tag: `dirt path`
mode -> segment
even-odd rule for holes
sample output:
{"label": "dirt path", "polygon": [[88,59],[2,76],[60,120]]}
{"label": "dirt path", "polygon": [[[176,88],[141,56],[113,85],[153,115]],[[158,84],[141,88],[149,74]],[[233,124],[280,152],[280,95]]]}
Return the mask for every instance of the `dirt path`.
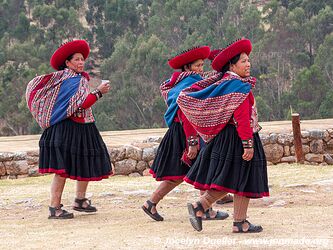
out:
{"label": "dirt path", "polygon": [[[249,220],[254,223],[261,224],[265,230],[259,234],[231,234],[231,228],[232,220],[205,222],[203,232],[195,232],[187,220],[186,202],[196,200],[199,191],[192,189],[191,185],[183,184],[161,201],[158,207],[159,211],[166,219],[162,222],[156,222],[147,217],[140,208],[151,192],[159,184],[150,177],[130,177],[118,176],[99,182],[91,183],[89,190],[93,202],[99,209],[98,213],[89,215],[85,214],[75,213],[75,219],[67,221],[47,220],[47,209],[51,176],[47,176],[12,180],[1,180],[0,185],[0,249],[155,249],[332,249],[333,243],[333,166],[311,166],[289,165],[280,164],[275,166],[269,166],[269,175],[271,196],[268,198],[250,201]],[[68,181],[65,189],[63,202],[69,210],[73,197],[74,181]],[[232,215],[232,204],[214,207],[227,211]]]}

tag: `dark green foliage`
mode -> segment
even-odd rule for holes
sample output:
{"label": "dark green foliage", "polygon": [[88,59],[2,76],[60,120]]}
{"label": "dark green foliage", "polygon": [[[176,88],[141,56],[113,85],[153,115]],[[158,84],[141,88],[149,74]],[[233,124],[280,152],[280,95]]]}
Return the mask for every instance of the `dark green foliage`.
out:
{"label": "dark green foliage", "polygon": [[[50,72],[49,59],[53,51],[64,41],[75,38],[87,39],[93,49],[85,67],[91,75],[103,79],[111,79],[112,91],[103,97],[94,107],[98,127],[102,130],[133,129],[164,126],[163,115],[166,107],[159,93],[159,84],[170,76],[172,71],[167,64],[167,59],[185,49],[198,45],[210,45],[213,49],[225,47],[229,42],[244,36],[253,41],[253,51],[251,55],[252,73],[258,80],[255,92],[260,120],[281,120],[290,118],[290,111],[299,112],[302,118],[327,118],[333,115],[333,0],[271,0],[259,8],[246,0],[90,0],[86,1],[50,0],[0,0],[0,135],[37,133],[41,131],[33,120],[26,106],[24,93],[26,85],[35,75]],[[210,70],[208,62],[205,70]]]}

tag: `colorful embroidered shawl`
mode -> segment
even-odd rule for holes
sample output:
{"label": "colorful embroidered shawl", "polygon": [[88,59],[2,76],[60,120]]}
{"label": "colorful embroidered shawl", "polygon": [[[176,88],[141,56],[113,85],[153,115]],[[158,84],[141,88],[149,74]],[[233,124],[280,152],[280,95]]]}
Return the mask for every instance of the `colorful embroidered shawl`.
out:
{"label": "colorful embroidered shawl", "polygon": [[160,90],[168,108],[164,116],[167,125],[170,127],[177,113],[179,107],[176,101],[178,97],[180,92],[184,89],[189,87],[195,83],[203,79],[201,75],[200,75],[195,72],[174,72],[171,78],[161,84]]}
{"label": "colorful embroidered shawl", "polygon": [[251,88],[255,86],[256,79],[252,77],[242,78],[227,73],[222,78],[220,73],[196,83],[192,86],[182,91],[179,95],[177,102],[179,106],[190,122],[205,142],[209,142],[213,138],[223,129],[230,119],[234,112],[250,93]]}
{"label": "colorful embroidered shawl", "polygon": [[[73,115],[82,104],[90,92],[88,83],[89,77],[86,73],[79,74],[69,69],[63,70],[44,75],[38,76],[33,79],[28,83],[26,91],[26,99],[28,107],[33,116],[41,128],[45,129]],[[85,118],[85,122],[94,122],[94,119],[91,108],[85,110],[86,117]]]}

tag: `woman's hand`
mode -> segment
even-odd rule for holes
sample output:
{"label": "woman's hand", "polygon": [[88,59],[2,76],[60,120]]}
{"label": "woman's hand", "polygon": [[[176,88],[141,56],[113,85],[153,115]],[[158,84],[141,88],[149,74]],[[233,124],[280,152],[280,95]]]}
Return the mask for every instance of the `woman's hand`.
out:
{"label": "woman's hand", "polygon": [[103,94],[108,93],[111,88],[109,82],[103,82],[96,88]]}
{"label": "woman's hand", "polygon": [[243,159],[247,161],[249,161],[253,158],[254,150],[253,148],[244,148],[244,152],[242,156]]}
{"label": "woman's hand", "polygon": [[189,146],[188,154],[187,155],[190,160],[191,158],[191,160],[196,158],[198,151],[198,147],[196,146]]}

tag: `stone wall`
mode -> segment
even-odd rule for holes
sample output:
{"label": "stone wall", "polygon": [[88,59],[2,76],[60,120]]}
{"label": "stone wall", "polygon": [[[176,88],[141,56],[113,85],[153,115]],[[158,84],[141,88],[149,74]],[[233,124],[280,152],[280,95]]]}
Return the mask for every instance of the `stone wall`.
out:
{"label": "stone wall", "polygon": [[[157,151],[158,146],[162,138],[160,137],[150,137],[142,142],[134,142],[130,145],[108,148],[111,158],[112,164],[116,174],[123,175],[144,175],[148,174],[148,169],[152,162]],[[305,158],[305,164],[318,165],[333,165],[333,128],[326,130],[314,130],[302,131],[302,136],[303,150]],[[38,151],[28,151],[26,152],[18,152],[12,153],[4,152],[0,152],[0,179],[11,179],[32,176],[38,176]],[[289,163],[294,163],[296,160],[292,133],[288,134],[280,134],[273,133],[260,135],[266,155],[268,164]]]}
{"label": "stone wall", "polygon": [[[318,165],[333,165],[333,129],[329,129],[327,130],[315,130],[301,131],[303,152],[304,154],[305,164]],[[273,133],[267,134],[260,135],[265,152],[268,164],[287,163],[292,163],[296,162],[295,151],[293,140],[293,134],[278,134]]]}

